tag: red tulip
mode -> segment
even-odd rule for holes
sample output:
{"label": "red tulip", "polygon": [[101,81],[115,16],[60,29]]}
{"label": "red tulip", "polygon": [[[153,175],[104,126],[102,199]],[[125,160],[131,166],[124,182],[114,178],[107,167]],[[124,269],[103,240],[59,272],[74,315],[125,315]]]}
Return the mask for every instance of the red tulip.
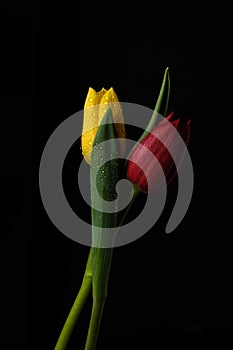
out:
{"label": "red tulip", "polygon": [[[161,188],[164,183],[164,177],[166,180],[167,186],[174,179],[177,172],[177,168],[181,165],[182,160],[188,145],[190,133],[190,120],[182,123],[180,119],[174,119],[174,111],[170,115],[165,118],[157,125],[151,131],[141,142],[137,144],[129,158],[127,165],[127,178],[143,192],[148,192],[148,188],[154,192]],[[162,174],[161,167],[163,171]]]}

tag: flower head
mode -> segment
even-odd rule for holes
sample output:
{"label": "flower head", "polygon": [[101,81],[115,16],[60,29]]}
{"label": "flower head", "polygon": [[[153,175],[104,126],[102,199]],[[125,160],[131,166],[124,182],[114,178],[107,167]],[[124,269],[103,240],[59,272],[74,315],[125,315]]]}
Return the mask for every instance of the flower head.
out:
{"label": "flower head", "polygon": [[114,125],[115,130],[117,135],[120,139],[120,149],[122,154],[124,153],[125,145],[124,141],[125,135],[125,131],[124,120],[121,106],[117,96],[112,86],[108,91],[104,88],[97,92],[92,88],[90,87],[88,92],[84,106],[84,114],[82,136],[81,141],[82,153],[86,161],[90,164],[91,160],[91,151],[93,146],[93,142],[95,138],[97,131],[102,119],[106,112],[109,107],[111,108]]}
{"label": "flower head", "polygon": [[[173,112],[168,116],[152,129],[152,130],[134,149],[127,163],[127,178],[143,192],[148,192],[148,181],[152,186],[152,190],[157,191],[164,183],[164,177],[161,176],[160,165],[162,168],[168,185],[175,177],[177,169],[181,164],[186,148],[183,143],[187,145],[189,141],[190,129],[190,120],[182,124],[180,119],[174,119],[174,112]],[[179,134],[183,139],[184,143],[180,141]],[[154,155],[151,157],[151,153],[148,154],[148,150]],[[147,177],[142,169],[146,170]],[[172,150],[172,156],[171,154],[168,149]]]}

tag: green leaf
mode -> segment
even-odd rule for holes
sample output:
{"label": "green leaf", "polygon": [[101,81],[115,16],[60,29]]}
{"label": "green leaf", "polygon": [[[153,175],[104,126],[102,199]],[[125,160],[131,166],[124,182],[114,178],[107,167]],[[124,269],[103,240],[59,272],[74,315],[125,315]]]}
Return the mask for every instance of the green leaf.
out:
{"label": "green leaf", "polygon": [[[106,202],[110,202],[117,198],[116,185],[118,181],[118,161],[117,157],[119,153],[118,146],[118,140],[114,128],[111,109],[109,108],[106,112],[98,129],[93,145],[90,172],[92,224],[92,238],[93,242],[92,253],[93,296],[96,298],[106,298],[108,277],[112,258],[112,249],[114,248],[102,248],[103,245],[110,247],[113,239],[114,239],[112,232],[109,235],[103,234],[103,228],[111,228],[117,227],[117,209],[115,205],[115,213],[110,213],[106,212]],[[100,163],[101,158],[104,162],[109,156],[114,158],[104,163],[101,167]],[[97,194],[96,188],[100,196],[95,195]],[[94,208],[98,206],[98,210]],[[103,141],[108,141],[107,143]]]}
{"label": "green leaf", "polygon": [[169,102],[170,94],[170,82],[169,67],[167,67],[165,71],[160,91],[154,110],[151,119],[148,124],[146,128],[146,129],[141,136],[138,141],[139,142],[151,131],[156,124],[159,114],[165,117],[167,112]]}
{"label": "green leaf", "polygon": [[[118,161],[117,157],[119,153],[118,144],[118,140],[114,128],[111,109],[109,108],[106,112],[99,127],[93,143],[91,163],[90,171],[91,189],[92,215],[92,224],[99,227],[116,227],[116,215],[109,213],[105,213],[106,206],[105,202],[113,201],[117,198],[116,187],[118,180]],[[96,188],[100,196],[96,196],[96,192]],[[95,207],[101,208],[96,211]],[[101,161],[105,163],[101,166]],[[104,162],[110,158],[111,160]]]}
{"label": "green leaf", "polygon": [[135,145],[131,150],[129,153],[124,165],[123,172],[126,173],[127,163],[130,156],[137,145],[140,141],[146,137],[160,119],[159,115],[166,116],[167,111],[169,102],[170,94],[170,84],[169,67],[166,67],[160,91],[154,110],[151,118],[146,128],[139,139]]}
{"label": "green leaf", "polygon": [[166,115],[168,107],[170,94],[170,82],[169,67],[167,67],[165,71],[163,80],[159,95],[157,100],[156,105],[154,110],[164,116]]}

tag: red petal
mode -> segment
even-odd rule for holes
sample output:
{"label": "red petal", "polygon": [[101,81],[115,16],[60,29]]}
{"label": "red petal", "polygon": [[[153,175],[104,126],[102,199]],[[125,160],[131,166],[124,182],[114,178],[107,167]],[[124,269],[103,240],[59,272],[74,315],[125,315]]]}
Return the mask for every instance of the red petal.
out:
{"label": "red petal", "polygon": [[181,135],[186,145],[188,145],[190,137],[190,126],[191,120],[189,119],[183,126],[181,130]]}
{"label": "red petal", "polygon": [[166,118],[167,120],[171,122],[172,118],[173,120],[174,115],[174,111],[172,111]]}

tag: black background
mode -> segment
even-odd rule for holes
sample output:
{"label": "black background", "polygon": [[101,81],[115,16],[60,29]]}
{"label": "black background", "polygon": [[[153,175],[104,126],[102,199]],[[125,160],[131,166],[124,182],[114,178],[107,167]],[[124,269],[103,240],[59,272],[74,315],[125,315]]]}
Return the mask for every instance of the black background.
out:
{"label": "black background", "polygon": [[[224,108],[230,104],[225,86],[218,78],[226,75],[229,53],[226,27],[219,22],[227,16],[218,9],[205,9],[199,4],[177,5],[154,3],[153,8],[146,2],[136,4],[97,2],[82,3],[75,1],[39,2],[9,1],[1,4],[1,75],[0,79],[1,115],[1,209],[2,217],[1,250],[1,316],[4,329],[1,337],[6,349],[52,350],[80,285],[89,249],[70,240],[57,230],[50,221],[41,202],[38,183],[38,172],[41,152],[52,131],[65,119],[82,108],[89,85],[97,90],[113,86],[121,101],[136,103],[153,108],[157,98],[165,67],[170,66],[171,86],[170,108],[182,119],[191,119],[191,136],[189,148],[194,167],[195,185],[191,204],[183,221],[172,234],[166,235],[164,231],[173,203],[167,204],[158,222],[145,236],[129,245],[115,249],[109,283],[109,291],[102,322],[97,349],[140,349],[148,347],[163,350],[177,347],[181,349],[229,349],[232,345],[232,248],[228,223],[230,205],[226,204],[229,196],[227,168],[230,164],[225,159],[229,138],[221,142],[227,123],[220,120],[226,115]],[[84,348],[91,303],[91,298],[82,313],[69,344],[69,350]],[[75,167],[74,158],[70,165],[70,196],[75,179],[71,173]],[[175,182],[171,187],[171,195],[176,192]]]}

